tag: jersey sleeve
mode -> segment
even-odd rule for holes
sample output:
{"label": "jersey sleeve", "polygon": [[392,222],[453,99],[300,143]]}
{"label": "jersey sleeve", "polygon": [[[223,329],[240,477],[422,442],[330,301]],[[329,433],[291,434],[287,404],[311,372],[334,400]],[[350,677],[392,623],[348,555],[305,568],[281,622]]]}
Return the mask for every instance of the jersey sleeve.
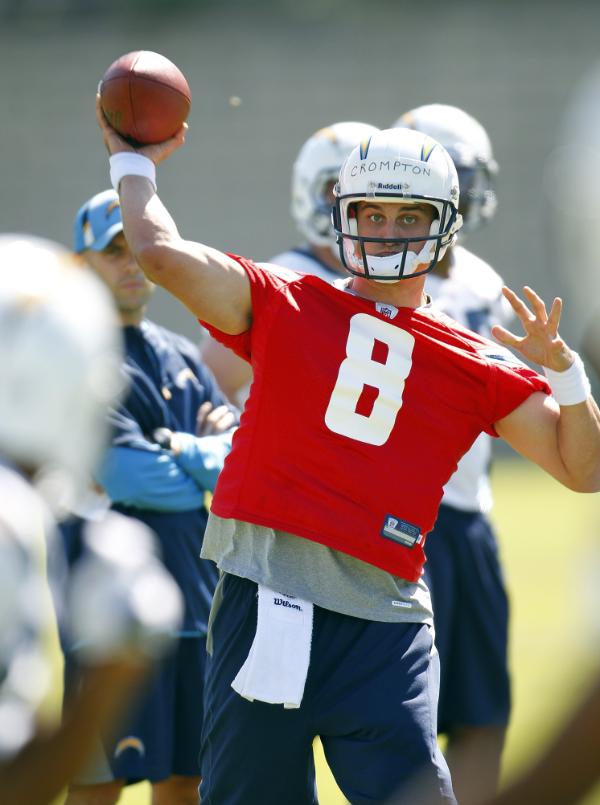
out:
{"label": "jersey sleeve", "polygon": [[[285,285],[298,279],[299,275],[295,272],[280,266],[270,265],[268,269],[258,265],[251,260],[234,254],[229,254],[245,271],[250,282],[252,311],[253,320],[260,318],[275,296]],[[251,362],[252,350],[252,337],[253,325],[246,331],[236,335],[227,334],[206,322],[199,321],[216,340],[232,350],[240,357],[248,362]]]}
{"label": "jersey sleeve", "polygon": [[488,415],[490,422],[486,432],[493,436],[498,437],[494,423],[508,415],[526,400],[533,392],[551,393],[546,378],[519,361],[506,349],[499,347],[486,356],[490,366],[491,376],[491,403]]}

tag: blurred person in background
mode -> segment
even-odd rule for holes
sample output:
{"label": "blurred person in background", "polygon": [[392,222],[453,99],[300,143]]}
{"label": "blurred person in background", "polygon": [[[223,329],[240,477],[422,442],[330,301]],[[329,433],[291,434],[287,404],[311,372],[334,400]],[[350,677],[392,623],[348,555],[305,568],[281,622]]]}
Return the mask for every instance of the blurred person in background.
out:
{"label": "blurred person in background", "polygon": [[[463,785],[463,803],[470,805],[542,805],[574,805],[586,803],[590,805],[598,800],[589,797],[600,780],[600,767],[598,761],[598,748],[600,744],[600,676],[597,675],[590,688],[582,698],[540,756],[497,794],[489,796],[483,795],[476,774]],[[425,783],[417,777],[411,786],[404,789],[401,794],[389,800],[388,805],[436,805],[437,799],[430,794]]]}
{"label": "blurred person in background", "polygon": [[426,768],[439,802],[454,802],[448,770],[436,743],[438,660],[433,643],[429,594],[421,579],[424,535],[433,527],[444,485],[480,431],[500,436],[571,489],[590,492],[600,488],[600,419],[580,360],[557,334],[562,302],[555,298],[550,310],[531,288],[524,287],[525,302],[508,289],[503,290],[525,329],[522,338],[496,325],[493,335],[544,367],[548,380],[521,363],[510,351],[465,328],[433,308],[424,292],[425,277],[460,230],[458,178],[451,157],[437,141],[418,132],[398,129],[376,132],[345,159],[336,189],[335,225],[345,266],[352,275],[333,284],[277,266],[268,271],[252,262],[182,238],[156,192],[155,167],[185,142],[185,126],[168,142],[135,150],[111,129],[98,105],[97,118],[110,154],[112,186],[119,188],[128,243],[146,273],[180,299],[222,341],[253,363],[254,379],[241,424],[216,489],[202,552],[223,571],[211,611],[211,649],[205,685],[206,714],[202,756],[202,794],[221,803],[314,803],[312,741],[320,734],[328,764],[345,796],[353,803],[382,802],[417,768]]}
{"label": "blurred person in background", "polygon": [[600,781],[600,765],[598,758],[600,743],[600,675],[597,675],[589,690],[582,698],[542,755],[531,767],[496,796],[485,800],[485,805],[530,805],[537,802],[546,805],[573,805],[593,801],[585,799]]}
{"label": "blurred person in background", "polygon": [[[425,575],[432,597],[437,647],[440,655],[440,689],[438,731],[447,736],[446,754],[458,800],[462,801],[463,791],[477,779],[484,794],[494,793],[498,785],[501,758],[510,711],[510,682],[508,668],[508,601],[496,537],[489,516],[492,505],[490,477],[491,437],[482,433],[459,462],[457,470],[446,484],[436,523],[427,541]],[[463,246],[463,237],[491,219],[497,209],[494,183],[497,167],[488,133],[476,119],[460,108],[443,104],[427,104],[402,114],[394,125],[409,128],[431,136],[446,148],[456,167],[460,188],[459,210],[464,220],[458,244],[450,247],[428,275],[425,286],[435,306],[466,327],[490,339],[494,324],[506,325],[512,317],[512,309],[502,293],[503,280],[492,267]]]}
{"label": "blurred person in background", "polygon": [[[348,277],[341,260],[332,223],[333,191],[343,161],[357,144],[378,130],[373,126],[359,122],[338,122],[317,130],[302,146],[293,165],[291,187],[291,214],[299,233],[303,239],[303,244],[274,256],[268,262],[275,265],[284,266],[299,272],[314,275],[331,282],[340,277]],[[237,406],[243,405],[248,394],[252,376],[252,366],[207,334],[202,344],[202,355],[230,400]]]}
{"label": "blurred person in background", "polygon": [[[55,594],[63,599],[61,609],[75,641],[79,639],[83,681],[58,727],[40,720],[39,706],[49,692],[56,662],[52,649],[56,625],[48,588],[46,561],[56,570],[60,562],[54,519],[64,501],[76,499],[100,458],[107,438],[107,407],[124,387],[119,369],[122,351],[112,300],[92,273],[82,270],[63,246],[27,235],[0,235],[0,359],[3,369],[0,404],[0,801],[12,805],[48,805],[86,761],[99,732],[113,728],[149,673],[153,663],[172,644],[171,633],[181,623],[182,605],[178,588],[155,556],[152,535],[139,528],[131,529],[125,518],[100,526],[96,538],[87,543],[80,571],[73,575],[67,594],[61,586],[65,576],[54,572]],[[111,538],[125,546],[126,559],[106,547]]]}
{"label": "blurred person in background", "polygon": [[[217,577],[215,566],[199,558],[207,516],[205,494],[212,490],[230,444],[232,428],[238,417],[226,402],[210,371],[201,362],[195,345],[145,318],[147,305],[154,288],[137,265],[125,241],[118,195],[111,189],[91,197],[78,211],[74,225],[74,251],[106,285],[118,309],[125,347],[124,372],[131,386],[125,400],[111,412],[112,443],[96,476],[101,495],[88,497],[86,516],[93,519],[106,506],[148,526],[158,535],[163,563],[179,584],[185,604],[185,617],[175,652],[165,660],[142,701],[118,734],[105,741],[95,762],[71,783],[67,805],[93,805],[117,802],[123,785],[147,779],[152,785],[154,805],[185,805],[198,801],[200,735],[202,726],[202,682],[204,673],[207,618]],[[61,530],[70,562],[75,563],[80,552],[82,519],[77,517],[67,521]],[[66,694],[76,687],[76,672],[67,649]]]}

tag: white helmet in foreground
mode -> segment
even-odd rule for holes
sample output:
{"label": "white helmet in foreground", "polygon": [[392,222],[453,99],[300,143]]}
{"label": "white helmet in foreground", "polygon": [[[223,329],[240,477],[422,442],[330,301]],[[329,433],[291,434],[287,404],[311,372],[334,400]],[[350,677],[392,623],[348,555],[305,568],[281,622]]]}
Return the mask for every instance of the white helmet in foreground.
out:
{"label": "white helmet in foreground", "polygon": [[337,258],[336,240],[332,230],[331,219],[332,202],[330,192],[338,177],[342,164],[352,149],[359,143],[377,131],[376,127],[361,122],[339,122],[319,130],[306,141],[300,150],[293,167],[292,186],[291,213],[298,229],[309,243],[320,246],[329,245]]}
{"label": "white helmet in foreground", "polygon": [[100,281],[75,261],[67,250],[55,243],[26,235],[0,235],[0,364],[3,368],[0,389],[0,454],[25,468],[67,481],[71,490],[86,485],[103,449],[107,435],[107,405],[123,387],[120,370],[122,355],[120,330],[117,324],[112,300]]}
{"label": "white helmet in foreground", "polygon": [[[448,246],[454,242],[463,221],[458,213],[459,192],[458,179],[454,165],[446,150],[435,140],[418,132],[397,128],[377,132],[354,149],[343,165],[335,191],[334,226],[338,241],[341,259],[346,268],[353,274],[380,281],[395,281],[428,273],[443,256]],[[383,238],[363,237],[358,230],[355,204],[361,201],[391,202],[405,204],[431,205],[434,209],[434,217],[427,238]],[[397,243],[398,251],[382,256],[367,255],[365,243]],[[411,244],[425,242],[418,252],[411,250]]]}
{"label": "white helmet in foreground", "polygon": [[455,163],[459,180],[461,200],[460,211],[464,219],[465,231],[472,231],[492,217],[496,211],[497,201],[494,186],[498,167],[493,155],[490,139],[484,127],[472,116],[458,107],[442,104],[429,104],[415,108],[404,114],[395,122],[394,127],[405,127],[427,134],[440,142],[446,149]]}

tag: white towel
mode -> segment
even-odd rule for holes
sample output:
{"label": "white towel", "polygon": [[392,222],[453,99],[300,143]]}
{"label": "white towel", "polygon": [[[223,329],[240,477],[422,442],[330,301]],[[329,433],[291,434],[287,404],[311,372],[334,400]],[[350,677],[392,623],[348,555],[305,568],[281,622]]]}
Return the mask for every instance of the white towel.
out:
{"label": "white towel", "polygon": [[276,704],[283,704],[285,708],[299,708],[302,700],[310,658],[313,617],[313,603],[280,593],[258,584],[258,597],[257,630],[247,658],[232,683],[233,689],[246,699]]}

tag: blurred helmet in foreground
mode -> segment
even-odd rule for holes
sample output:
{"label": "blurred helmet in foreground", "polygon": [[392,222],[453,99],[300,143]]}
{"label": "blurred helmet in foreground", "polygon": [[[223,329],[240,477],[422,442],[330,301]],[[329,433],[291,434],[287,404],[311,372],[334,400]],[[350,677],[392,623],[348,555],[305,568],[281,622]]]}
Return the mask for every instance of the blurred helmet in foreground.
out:
{"label": "blurred helmet in foreground", "polygon": [[473,231],[495,214],[497,202],[494,186],[498,167],[493,155],[490,139],[484,127],[473,117],[458,107],[442,104],[428,104],[413,109],[405,113],[394,123],[394,127],[408,128],[428,134],[444,146],[454,162],[458,175],[460,187],[460,209],[463,219],[465,232]]}
{"label": "blurred helmet in foreground", "polygon": [[85,486],[102,453],[107,435],[107,407],[124,387],[119,366],[122,359],[121,336],[111,298],[101,282],[78,264],[66,249],[52,242],[27,235],[0,234],[0,363],[2,370],[0,389],[0,454],[27,469],[67,481],[72,491]]}
{"label": "blurred helmet in foreground", "polygon": [[293,167],[291,213],[298,229],[309,243],[319,246],[330,246],[337,258],[338,252],[332,226],[331,213],[333,202],[333,187],[337,181],[340,169],[345,159],[355,146],[377,131],[376,127],[361,122],[339,122],[321,129],[307,140],[300,150]]}

